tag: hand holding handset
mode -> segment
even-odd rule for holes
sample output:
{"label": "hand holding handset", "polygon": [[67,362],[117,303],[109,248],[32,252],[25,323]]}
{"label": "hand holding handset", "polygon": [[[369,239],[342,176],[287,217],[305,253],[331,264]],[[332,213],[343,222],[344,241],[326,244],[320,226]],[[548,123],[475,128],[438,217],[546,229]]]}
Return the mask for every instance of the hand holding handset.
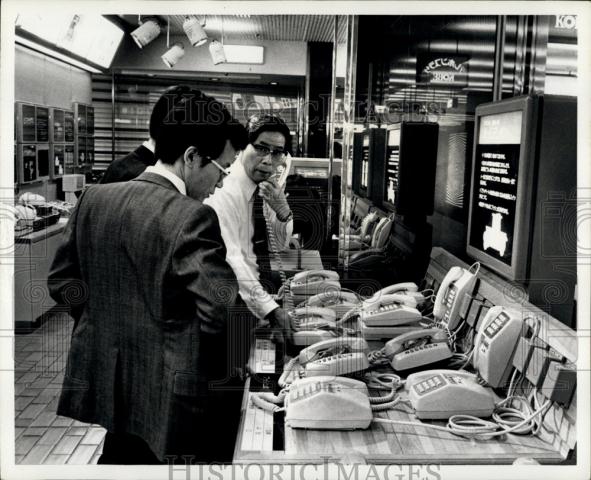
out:
{"label": "hand holding handset", "polygon": [[448,419],[454,415],[471,415],[482,418],[491,416],[495,408],[495,400],[491,390],[479,384],[476,374],[453,370],[429,370],[408,375],[405,386],[408,397],[417,417],[421,419]]}
{"label": "hand holding handset", "polygon": [[436,321],[444,324],[450,330],[454,330],[458,325],[460,321],[459,313],[465,294],[472,295],[477,278],[475,273],[458,266],[454,266],[448,272],[442,282],[437,293],[433,311],[433,315]]}
{"label": "hand holding handset", "polygon": [[384,348],[384,353],[387,358],[391,359],[391,364],[394,370],[399,371],[415,368],[451,358],[453,354],[448,344],[448,337],[447,332],[439,328],[432,328],[428,329],[418,329],[401,335],[387,342]]}

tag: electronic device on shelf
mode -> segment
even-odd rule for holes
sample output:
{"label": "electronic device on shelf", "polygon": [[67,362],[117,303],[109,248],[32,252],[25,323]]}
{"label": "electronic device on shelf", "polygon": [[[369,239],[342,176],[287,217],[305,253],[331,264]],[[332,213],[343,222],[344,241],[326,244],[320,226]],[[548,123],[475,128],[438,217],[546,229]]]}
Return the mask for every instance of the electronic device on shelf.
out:
{"label": "electronic device on shelf", "polygon": [[310,270],[296,274],[290,281],[290,290],[293,295],[304,296],[310,296],[329,291],[339,291],[341,288],[339,280],[339,276],[337,272],[325,270]]}
{"label": "electronic device on shelf", "polygon": [[495,388],[505,386],[513,365],[512,361],[519,338],[522,333],[524,325],[522,315],[517,311],[501,306],[494,306],[488,311],[476,336],[474,343],[473,366],[488,385]]}
{"label": "electronic device on shelf", "polygon": [[430,328],[426,329],[415,329],[409,332],[403,334],[387,342],[384,348],[385,355],[389,359],[394,370],[399,371],[411,369],[441,361],[451,358],[453,354],[448,343],[449,338],[445,330],[438,328]]}
{"label": "electronic device on shelf", "polygon": [[448,419],[454,415],[464,414],[483,418],[491,416],[495,407],[495,400],[492,390],[479,384],[477,376],[467,372],[451,370],[429,370],[408,375],[405,386],[410,402],[415,411],[416,416],[420,419]]}
{"label": "electronic device on shelf", "polygon": [[341,430],[364,429],[369,427],[373,417],[366,384],[360,381],[350,378],[334,376],[318,376],[298,379],[292,383],[285,402],[286,409],[285,424],[292,428],[331,430]]}
{"label": "electronic device on shelf", "polygon": [[468,270],[458,266],[454,266],[449,271],[444,278],[438,291],[436,297],[433,310],[434,321],[443,323],[449,330],[453,331],[458,325],[460,321],[459,313],[466,294],[470,296],[473,292],[477,278],[476,274]]}

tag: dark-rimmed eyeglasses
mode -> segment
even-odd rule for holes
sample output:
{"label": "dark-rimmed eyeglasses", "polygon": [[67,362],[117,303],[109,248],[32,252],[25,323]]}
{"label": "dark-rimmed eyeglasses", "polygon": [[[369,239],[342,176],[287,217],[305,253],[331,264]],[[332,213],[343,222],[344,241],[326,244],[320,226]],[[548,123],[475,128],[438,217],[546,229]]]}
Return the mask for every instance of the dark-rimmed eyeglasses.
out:
{"label": "dark-rimmed eyeglasses", "polygon": [[256,152],[257,156],[263,158],[270,155],[274,161],[280,161],[284,159],[285,155],[284,150],[274,150],[266,146],[258,144],[252,144],[252,145]]}

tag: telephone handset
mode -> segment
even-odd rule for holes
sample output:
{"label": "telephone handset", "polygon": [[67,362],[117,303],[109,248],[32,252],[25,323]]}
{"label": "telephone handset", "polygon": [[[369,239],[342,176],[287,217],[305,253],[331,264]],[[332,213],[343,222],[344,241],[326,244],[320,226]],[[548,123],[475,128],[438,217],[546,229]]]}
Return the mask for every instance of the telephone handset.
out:
{"label": "telephone handset", "polygon": [[284,157],[285,161],[278,164],[274,164],[275,171],[268,179],[268,181],[274,181],[279,186],[283,187],[285,184],[291,168],[292,160],[291,154],[287,153]]}
{"label": "telephone handset", "polygon": [[305,307],[296,309],[288,313],[290,320],[292,332],[291,335],[291,342],[297,346],[308,346],[321,341],[336,338],[338,335],[335,330],[336,324],[336,316],[335,312],[329,309],[317,307]]}
{"label": "telephone handset", "polygon": [[339,280],[339,276],[337,272],[325,270],[311,270],[309,271],[301,272],[297,274],[291,279],[290,290],[294,295],[302,295],[309,296],[316,295],[323,292],[330,291],[339,291],[341,288]]}
{"label": "telephone handset", "polygon": [[286,425],[293,428],[332,430],[347,430],[368,428],[373,419],[373,415],[369,399],[369,394],[366,384],[358,380],[344,377],[332,376],[315,376],[295,380],[291,385],[285,401],[286,414],[285,419]]}
{"label": "telephone handset", "polygon": [[453,266],[446,275],[441,284],[437,293],[433,311],[433,315],[436,321],[444,323],[449,330],[454,330],[460,322],[459,313],[465,294],[472,294],[477,278],[475,274],[459,266]]}
{"label": "telephone handset", "polygon": [[495,408],[495,399],[491,390],[479,384],[477,376],[471,373],[461,371],[441,369],[443,370],[431,370],[415,373],[408,376],[405,386],[411,404],[415,411],[416,416],[421,419],[448,419],[454,415],[471,415],[482,418],[491,416]]}
{"label": "telephone handset", "polygon": [[336,323],[336,314],[332,309],[309,306],[307,307],[297,308],[289,313],[292,329],[296,331],[307,330],[318,328],[334,328]]}
{"label": "telephone handset", "polygon": [[308,347],[302,350],[299,354],[298,360],[301,365],[305,365],[309,362],[317,359],[324,358],[338,354],[347,353],[353,353],[360,352],[366,355],[371,351],[367,343],[364,339],[357,337],[340,337],[333,339],[319,342]]}
{"label": "telephone handset", "polygon": [[389,294],[381,297],[374,302],[363,305],[360,312],[360,320],[364,322],[367,326],[392,326],[420,321],[422,317],[421,313],[416,309],[416,299],[399,294]]}
{"label": "telephone handset", "polygon": [[369,232],[374,222],[378,221],[378,215],[376,210],[370,212],[362,219],[358,234],[345,234],[350,240],[354,240],[357,242],[363,242],[369,240]]}
{"label": "telephone handset", "polygon": [[375,292],[372,296],[364,300],[364,304],[367,303],[371,303],[376,300],[378,300],[381,296],[391,294],[398,293],[407,295],[412,292],[418,292],[418,287],[415,283],[411,282],[404,282],[391,285],[380,290]]}
{"label": "telephone handset", "polygon": [[300,307],[309,306],[313,306],[332,309],[335,313],[337,318],[341,318],[347,312],[359,305],[361,301],[359,296],[353,292],[343,291],[331,291],[318,294],[311,297],[306,301],[299,305]]}
{"label": "telephone handset", "polygon": [[394,370],[399,371],[415,368],[451,358],[453,354],[448,344],[448,337],[447,332],[439,328],[432,328],[428,329],[420,329],[405,333],[387,342],[384,348],[384,353],[386,357],[390,358],[391,364]]}
{"label": "telephone handset", "polygon": [[393,218],[389,217],[383,217],[378,223],[371,237],[371,242],[370,247],[377,249],[382,249],[386,244],[390,235],[393,223]]}
{"label": "telephone handset", "polygon": [[475,337],[474,346],[473,366],[488,385],[494,388],[505,386],[512,368],[512,362],[518,340],[522,332],[524,323],[522,316],[519,312],[502,306],[494,306],[487,313],[482,323],[482,327]]}

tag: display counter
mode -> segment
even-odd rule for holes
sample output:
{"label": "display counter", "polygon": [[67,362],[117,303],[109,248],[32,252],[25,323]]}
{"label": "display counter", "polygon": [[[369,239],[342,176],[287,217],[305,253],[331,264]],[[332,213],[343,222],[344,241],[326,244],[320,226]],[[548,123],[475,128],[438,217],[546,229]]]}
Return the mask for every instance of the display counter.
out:
{"label": "display counter", "polygon": [[[278,394],[278,379],[289,359],[285,352],[295,355],[290,346],[275,345],[261,331],[252,349],[249,366],[252,373],[246,384],[242,406],[242,416],[235,448],[234,463],[272,463],[319,464],[327,462],[347,462],[384,464],[419,463],[454,464],[511,464],[517,460],[531,459],[543,464],[563,464],[576,448],[576,393],[568,405],[551,402],[543,417],[542,426],[537,434],[517,434],[511,433],[488,439],[470,439],[447,432],[414,425],[388,424],[372,422],[368,429],[343,431],[332,430],[296,429],[286,425],[284,411],[273,413],[253,405],[252,394],[263,391]],[[503,294],[507,285],[488,275],[483,275],[478,286],[479,298],[491,304],[500,304],[502,297],[513,309],[518,305],[536,315],[544,315],[548,328],[538,334],[537,339],[541,345],[549,346],[570,361],[576,358],[576,333],[558,322],[523,299],[509,299]],[[427,288],[438,288],[445,273],[454,265],[466,265],[442,249],[434,249],[425,281]],[[399,421],[421,422],[409,404],[405,404],[406,392],[404,388],[397,391],[402,401],[388,410],[373,413],[374,417]],[[523,395],[536,394],[541,401],[544,391],[533,392],[527,381],[522,381],[518,389]],[[422,420],[423,423],[446,426],[447,420]],[[385,344],[381,341],[369,341],[370,348],[377,350]],[[390,364],[378,366],[378,370],[392,372]],[[503,395],[503,391],[496,389],[495,394],[498,401]],[[370,388],[370,396],[385,395]],[[476,321],[484,312],[475,315]]]}
{"label": "display counter", "polygon": [[58,247],[62,240],[62,234],[68,219],[63,217],[59,222],[45,229],[15,237],[15,252],[14,256],[15,268],[14,272],[15,306],[15,329],[20,331],[33,329],[39,326],[43,315],[56,304],[49,295],[47,284],[47,279],[50,267]]}

